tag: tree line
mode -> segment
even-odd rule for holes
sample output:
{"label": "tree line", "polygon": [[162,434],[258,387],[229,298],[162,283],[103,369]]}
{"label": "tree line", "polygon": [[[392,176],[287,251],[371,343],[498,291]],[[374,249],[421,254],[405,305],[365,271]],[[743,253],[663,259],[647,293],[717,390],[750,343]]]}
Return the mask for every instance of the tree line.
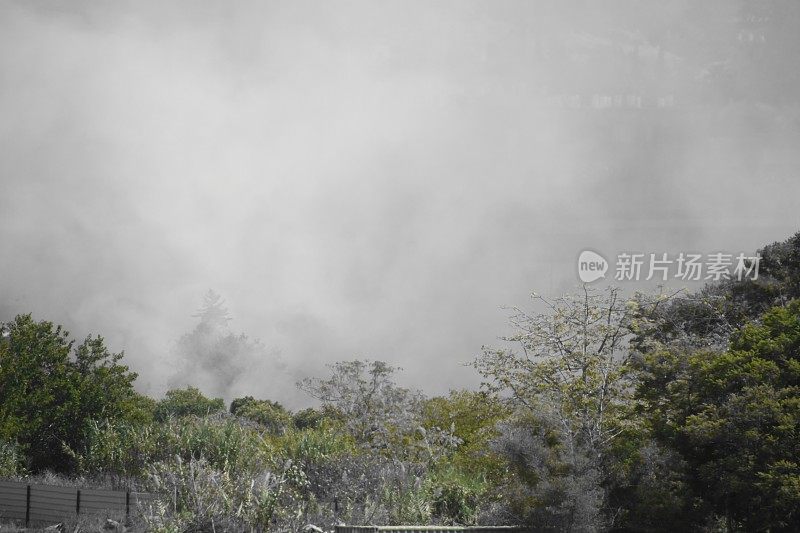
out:
{"label": "tree line", "polygon": [[[78,342],[59,326],[24,314],[2,325],[0,344],[0,475],[11,478],[54,472],[72,479],[152,490],[162,497],[140,513],[137,525],[150,531],[261,530],[293,531],[310,522],[327,528],[338,522],[377,524],[519,524],[545,531],[799,531],[800,512],[800,234],[762,248],[759,279],[715,282],[696,292],[623,294],[618,288],[594,289],[584,286],[578,293],[553,299],[533,294],[536,312],[514,307],[509,318],[511,333],[494,346],[485,346],[472,362],[484,383],[480,390],[458,390],[435,398],[397,384],[398,368],[377,360],[342,361],[329,366],[327,374],[297,383],[319,406],[292,412],[274,400],[244,396],[226,404],[194,387],[174,388],[158,401],[135,392],[136,374],[95,335]],[[214,298],[209,313],[220,308]]]}

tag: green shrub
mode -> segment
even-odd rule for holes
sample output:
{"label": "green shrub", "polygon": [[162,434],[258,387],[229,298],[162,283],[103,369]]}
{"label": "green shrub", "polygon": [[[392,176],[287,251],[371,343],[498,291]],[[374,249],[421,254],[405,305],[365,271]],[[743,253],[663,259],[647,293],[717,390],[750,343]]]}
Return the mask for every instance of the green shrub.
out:
{"label": "green shrub", "polygon": [[136,375],[121,363],[123,353],[110,353],[103,338],[90,336],[78,344],[62,327],[46,321],[36,321],[29,315],[18,315],[12,322],[0,325],[0,440],[17,442],[25,455],[27,465],[32,472],[51,470],[67,474],[75,473],[74,451],[84,447],[85,427],[95,419],[141,420],[140,400],[133,387]]}
{"label": "green shrub", "polygon": [[188,387],[185,389],[174,389],[167,392],[164,399],[160,400],[155,407],[155,418],[159,421],[164,421],[171,417],[196,416],[200,417],[224,411],[224,401],[220,398],[211,399],[204,396],[200,390],[194,387]]}
{"label": "green shrub", "polygon": [[258,423],[270,432],[274,434],[283,434],[292,424],[292,414],[278,402],[267,400],[257,400],[250,396],[242,398],[238,398],[231,403],[230,410],[231,414]]}
{"label": "green shrub", "polygon": [[295,413],[292,421],[295,428],[300,430],[316,428],[320,426],[324,418],[324,414],[319,410],[312,408],[307,408]]}
{"label": "green shrub", "polygon": [[426,483],[426,491],[431,504],[431,513],[437,522],[452,525],[474,525],[478,518],[479,507],[489,488],[489,483],[469,473],[450,467],[431,474]]}

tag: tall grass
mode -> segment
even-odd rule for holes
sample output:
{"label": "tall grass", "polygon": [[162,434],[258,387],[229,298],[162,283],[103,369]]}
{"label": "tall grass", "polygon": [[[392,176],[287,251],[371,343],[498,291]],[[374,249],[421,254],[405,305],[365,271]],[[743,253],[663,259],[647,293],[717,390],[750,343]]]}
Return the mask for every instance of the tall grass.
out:
{"label": "tall grass", "polygon": [[12,478],[24,474],[24,469],[23,464],[24,456],[16,443],[0,441],[0,477],[7,477]]}
{"label": "tall grass", "polygon": [[358,446],[354,438],[332,423],[302,430],[290,429],[278,436],[263,427],[229,415],[214,415],[206,417],[184,417],[142,425],[99,423],[91,426],[86,447],[76,457],[84,475],[111,478],[115,485],[134,486],[157,493],[161,498],[142,509],[143,519],[151,531],[291,531],[310,523],[329,528],[336,523],[438,523],[453,524],[474,523],[482,485],[468,482],[455,471],[439,468],[447,460],[433,461],[423,453],[418,459]]}
{"label": "tall grass", "polygon": [[149,480],[152,490],[162,494],[162,499],[151,505],[144,514],[150,531],[194,531],[297,530],[303,509],[303,501],[299,490],[304,484],[302,472],[288,463],[282,471],[275,473],[268,471],[252,472],[247,476],[237,476],[229,471],[217,469],[209,462],[202,458],[185,462],[181,459],[168,463],[157,463],[151,469]]}
{"label": "tall grass", "polygon": [[253,428],[239,423],[234,417],[187,417],[142,425],[98,423],[91,427],[87,445],[80,455],[79,463],[83,473],[115,476],[121,480],[140,479],[148,476],[150,466],[156,463],[178,460],[185,462],[202,459],[214,467],[235,474],[259,470],[271,464],[274,457],[273,448],[266,439],[266,435]]}

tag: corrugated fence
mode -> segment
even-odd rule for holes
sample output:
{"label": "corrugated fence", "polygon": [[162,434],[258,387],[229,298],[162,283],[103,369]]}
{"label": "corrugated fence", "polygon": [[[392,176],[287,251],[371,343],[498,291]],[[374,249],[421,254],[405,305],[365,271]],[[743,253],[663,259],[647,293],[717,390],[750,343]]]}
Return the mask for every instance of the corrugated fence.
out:
{"label": "corrugated fence", "polygon": [[0,518],[5,519],[23,520],[27,523],[34,522],[60,522],[65,518],[80,513],[95,513],[107,511],[123,512],[129,514],[131,509],[136,509],[140,502],[144,502],[153,498],[151,494],[139,492],[87,489],[82,488],[29,484],[18,482],[0,481]]}
{"label": "corrugated fence", "polygon": [[335,533],[437,533],[463,532],[470,533],[536,533],[536,530],[532,529],[512,526],[472,526],[468,527],[452,526],[342,526],[336,525],[335,528]]}

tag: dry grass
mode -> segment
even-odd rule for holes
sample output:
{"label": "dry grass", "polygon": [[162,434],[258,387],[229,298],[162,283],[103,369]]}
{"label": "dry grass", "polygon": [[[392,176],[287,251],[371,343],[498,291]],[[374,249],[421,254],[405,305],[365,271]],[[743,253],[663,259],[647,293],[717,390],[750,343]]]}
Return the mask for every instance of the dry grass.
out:
{"label": "dry grass", "polygon": [[126,520],[123,513],[105,513],[99,514],[73,516],[64,519],[60,528],[56,528],[57,524],[53,523],[43,523],[31,524],[26,528],[21,521],[0,521],[0,533],[27,532],[49,532],[60,531],[66,533],[138,533],[148,531],[143,522],[136,520]]}

